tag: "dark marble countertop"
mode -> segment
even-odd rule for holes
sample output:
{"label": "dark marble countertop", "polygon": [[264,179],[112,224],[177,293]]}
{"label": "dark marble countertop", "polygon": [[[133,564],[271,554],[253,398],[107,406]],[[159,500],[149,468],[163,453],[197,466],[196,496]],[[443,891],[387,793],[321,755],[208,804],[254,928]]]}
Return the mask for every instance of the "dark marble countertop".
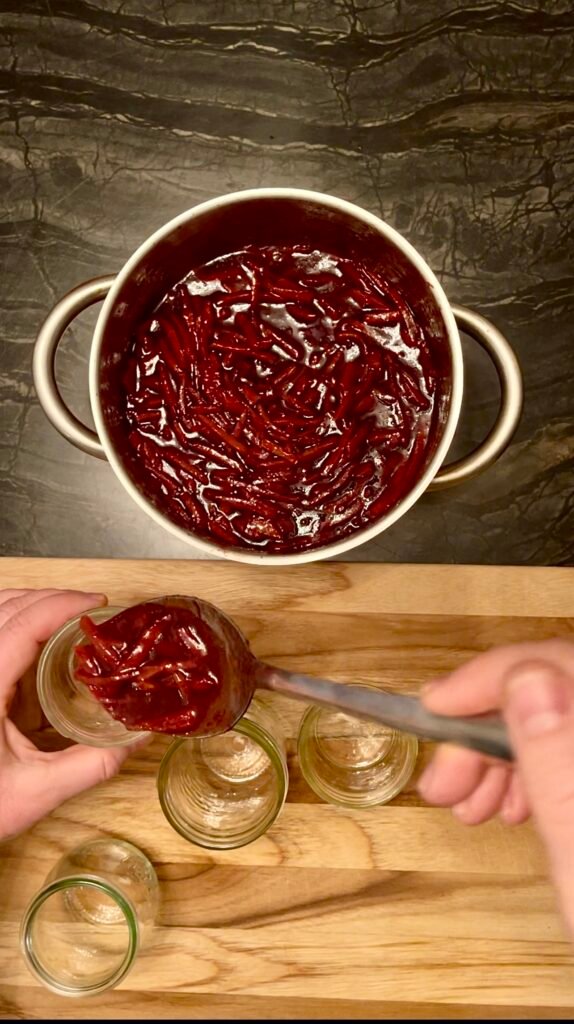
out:
{"label": "dark marble countertop", "polygon": [[[188,557],[195,551],[165,533],[134,505],[107,465],[78,452],[51,429],[36,401],[31,380],[31,353],[36,330],[55,300],[79,281],[116,270],[146,236],[180,211],[218,194],[253,186],[297,186],[332,193],[370,209],[401,231],[424,255],[452,298],[485,313],[509,336],[523,367],[526,392],[523,420],[508,453],[479,479],[457,489],[425,496],[397,525],[350,556],[359,560],[424,561],[572,565],[574,550],[574,358],[573,335],[574,13],[570,0],[416,0],[188,0],[2,0],[0,8],[2,116],[1,121],[0,552],[10,555]],[[495,373],[475,344],[465,341],[466,393],[455,455],[471,448],[487,432],[499,406]],[[78,414],[88,421],[87,360],[95,310],[71,327],[57,357],[62,392]]]}

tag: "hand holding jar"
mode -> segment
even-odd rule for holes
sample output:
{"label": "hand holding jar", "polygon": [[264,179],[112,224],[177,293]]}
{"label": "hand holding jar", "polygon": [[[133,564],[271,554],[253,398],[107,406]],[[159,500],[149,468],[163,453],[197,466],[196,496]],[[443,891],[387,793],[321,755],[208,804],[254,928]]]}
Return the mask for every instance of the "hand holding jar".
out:
{"label": "hand holding jar", "polygon": [[98,748],[75,745],[59,752],[42,752],[20,732],[16,724],[19,680],[35,662],[41,645],[70,618],[105,602],[102,595],[62,590],[0,590],[0,841],[16,835],[33,824],[69,798],[115,775],[133,747]]}

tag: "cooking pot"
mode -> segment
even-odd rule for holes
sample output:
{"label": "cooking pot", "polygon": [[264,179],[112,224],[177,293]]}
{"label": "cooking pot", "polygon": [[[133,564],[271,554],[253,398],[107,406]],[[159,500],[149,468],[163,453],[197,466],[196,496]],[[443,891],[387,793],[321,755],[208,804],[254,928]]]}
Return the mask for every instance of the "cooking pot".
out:
{"label": "cooking pot", "polygon": [[[273,564],[303,563],[344,553],[382,533],[408,511],[425,491],[448,487],[472,479],[496,460],[508,445],[519,421],[522,404],[521,371],[511,346],[498,329],[480,314],[461,306],[450,304],[437,278],[414,247],[383,220],[353,204],[319,192],[287,188],[261,188],[229,194],[198,205],[165,224],[142,243],[117,274],[84,282],[60,299],[41,326],[34,349],[33,374],[38,400],[51,423],[66,439],[86,453],[106,460],[129,495],[158,525],[205,553],[248,563]],[[318,248],[351,258],[376,260],[391,284],[398,289],[423,327],[430,344],[440,347],[449,378],[443,384],[437,439],[417,480],[395,505],[376,521],[344,538],[311,550],[270,555],[260,550],[229,546],[198,536],[171,521],[138,487],[120,456],[122,423],[114,369],[133,337],[134,328],[150,314],[169,289],[193,267],[251,244],[270,245],[299,244],[302,239],[315,241]],[[496,423],[484,441],[470,454],[456,462],[442,466],[457,428],[463,394],[463,360],[459,328],[478,341],[493,361],[500,381],[501,399]],[[94,333],[89,364],[89,390],[96,432],[81,423],[66,406],[57,387],[54,369],[56,349],[66,328],[83,309],[104,298]]]}

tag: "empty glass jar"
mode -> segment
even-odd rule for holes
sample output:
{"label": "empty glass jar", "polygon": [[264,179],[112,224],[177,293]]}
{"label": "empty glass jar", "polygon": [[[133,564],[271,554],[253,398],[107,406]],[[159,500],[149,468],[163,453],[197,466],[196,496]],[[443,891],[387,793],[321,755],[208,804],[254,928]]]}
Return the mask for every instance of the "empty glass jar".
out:
{"label": "empty glass jar", "polygon": [[183,837],[201,846],[216,849],[228,849],[242,846],[261,836],[276,819],[284,804],[288,786],[288,774],[284,739],[278,719],[268,698],[255,696],[245,714],[232,730],[219,736],[177,739],[172,742],[162,761],[158,777],[158,793],[163,812],[170,823]]}
{"label": "empty glass jar", "polygon": [[100,993],[118,984],[128,973],[142,944],[147,938],[156,916],[158,904],[158,881],[152,865],[143,853],[129,843],[111,838],[87,842],[61,858],[27,908],[21,927],[21,948],[29,969],[45,986],[62,995],[83,996]]}
{"label": "empty glass jar", "polygon": [[[85,637],[79,626],[81,615],[69,621],[52,636],[42,651],[37,670],[37,687],[38,697],[46,718],[60,734],[80,743],[101,747],[127,745],[145,733],[128,731],[121,721],[116,721],[90,692],[87,686],[75,679],[73,668],[74,649],[77,644],[85,641]],[[117,607],[95,608],[89,612],[90,618],[97,623],[107,620],[123,609]]]}
{"label": "empty glass jar", "polygon": [[368,807],[389,802],[405,787],[412,775],[417,760],[418,743],[416,738],[378,723],[355,718],[333,709],[311,706],[306,710],[301,721],[298,738],[298,757],[302,773],[309,785],[323,800],[344,806],[357,808]]}

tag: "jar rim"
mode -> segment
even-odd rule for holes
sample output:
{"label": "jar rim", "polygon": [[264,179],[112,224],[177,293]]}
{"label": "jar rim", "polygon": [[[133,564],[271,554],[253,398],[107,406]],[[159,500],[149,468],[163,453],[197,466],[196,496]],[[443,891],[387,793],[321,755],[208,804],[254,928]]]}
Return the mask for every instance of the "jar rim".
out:
{"label": "jar rim", "polygon": [[[129,731],[100,706],[97,713],[105,713],[114,731],[113,739],[96,734],[87,727],[83,727],[66,716],[53,698],[52,683],[53,660],[60,645],[67,632],[72,638],[79,629],[79,624],[83,615],[90,615],[101,621],[107,620],[123,610],[123,606],[108,605],[96,607],[69,619],[51,636],[41,651],[36,673],[36,686],[39,703],[46,718],[59,734],[78,743],[90,746],[126,746],[132,744],[140,736],[150,735],[149,733]],[[75,688],[81,685],[86,691],[94,704],[99,705],[96,700],[83,685],[73,681]],[[68,675],[72,671],[68,668]]]}
{"label": "jar rim", "polygon": [[[347,793],[343,790],[331,785],[315,770],[309,752],[317,738],[313,739],[313,732],[320,715],[326,710],[323,706],[311,704],[305,711],[301,719],[297,739],[297,754],[302,774],[311,789],[322,799],[330,803],[349,808],[365,809],[387,803],[400,793],[411,777],[415,767],[419,748],[418,740],[415,736],[392,729],[393,743],[387,754],[394,748],[397,738],[404,742],[406,755],[404,762],[393,783],[386,791],[374,789],[360,793]],[[373,689],[379,689],[371,684],[361,684]],[[358,768],[356,772],[358,776],[363,769]]]}
{"label": "jar rim", "polygon": [[213,849],[234,849],[246,845],[263,835],[276,819],[284,805],[286,799],[288,786],[288,770],[285,755],[270,732],[253,720],[243,716],[229,731],[248,737],[261,747],[270,760],[277,782],[277,791],[274,803],[261,820],[244,832],[240,831],[219,836],[214,832],[208,836],[186,825],[176,813],[166,794],[170,765],[175,754],[184,744],[204,739],[208,740],[216,737],[180,737],[173,740],[162,758],[157,778],[157,790],[162,811],[167,821],[184,839],[204,848]]}
{"label": "jar rim", "polygon": [[[131,900],[123,893],[98,875],[86,874],[74,874],[57,879],[43,886],[36,894],[25,911],[20,932],[20,945],[28,968],[47,988],[60,995],[80,997],[97,994],[116,986],[126,975],[132,966],[138,951],[140,942],[140,931],[136,910]],[[108,977],[95,983],[75,986],[68,982],[60,981],[45,968],[34,949],[32,927],[38,913],[45,903],[58,892],[68,889],[83,887],[96,889],[113,899],[123,914],[128,928],[128,944],[124,958],[117,968],[112,971]]]}

